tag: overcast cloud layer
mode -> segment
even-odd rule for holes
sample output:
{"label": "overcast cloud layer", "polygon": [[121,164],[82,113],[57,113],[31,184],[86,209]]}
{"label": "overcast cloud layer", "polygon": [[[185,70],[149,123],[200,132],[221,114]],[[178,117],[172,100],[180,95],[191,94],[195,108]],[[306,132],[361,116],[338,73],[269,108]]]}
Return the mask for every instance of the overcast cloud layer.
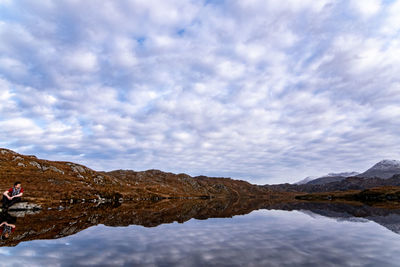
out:
{"label": "overcast cloud layer", "polygon": [[48,159],[74,161],[98,170],[125,169],[143,170],[152,168],[195,175],[229,176],[261,184],[287,181],[292,182],[309,175],[319,175],[334,171],[363,171],[381,159],[400,159],[400,1],[331,1],[327,0],[247,1],[74,1],[14,1],[0,0],[0,146]]}

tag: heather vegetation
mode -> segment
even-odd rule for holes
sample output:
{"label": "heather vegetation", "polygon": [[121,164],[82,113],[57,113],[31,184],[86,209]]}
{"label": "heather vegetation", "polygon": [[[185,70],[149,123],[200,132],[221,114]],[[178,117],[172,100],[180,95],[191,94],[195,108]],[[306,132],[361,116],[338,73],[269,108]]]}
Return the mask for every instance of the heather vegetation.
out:
{"label": "heather vegetation", "polygon": [[137,172],[129,170],[120,170],[109,172],[100,172],[75,163],[43,160],[34,156],[22,155],[7,149],[0,149],[0,188],[8,189],[16,180],[22,181],[25,191],[24,199],[47,205],[52,205],[61,201],[76,202],[85,202],[138,200],[172,198],[270,198],[270,189],[251,184],[245,181],[235,180],[228,178],[213,178],[202,176],[194,177],[184,174],[176,174],[153,170]]}

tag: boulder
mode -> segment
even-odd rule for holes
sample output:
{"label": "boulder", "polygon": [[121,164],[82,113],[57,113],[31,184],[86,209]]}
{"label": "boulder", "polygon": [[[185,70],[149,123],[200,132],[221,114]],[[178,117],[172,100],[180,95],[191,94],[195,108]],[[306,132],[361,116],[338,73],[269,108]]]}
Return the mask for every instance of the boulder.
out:
{"label": "boulder", "polygon": [[64,174],[64,171],[60,170],[57,168],[53,166],[50,166],[49,169],[55,172],[57,172],[63,174]]}
{"label": "boulder", "polygon": [[27,210],[40,210],[42,207],[40,205],[32,203],[24,202],[19,202],[9,207],[9,211]]}
{"label": "boulder", "polygon": [[19,156],[15,156],[17,157],[14,157],[13,161],[22,161],[25,160],[21,157]]}
{"label": "boulder", "polygon": [[36,167],[41,170],[42,169],[41,165],[37,162],[33,161],[30,161],[29,164]]}
{"label": "boulder", "polygon": [[69,165],[74,172],[80,173],[84,173],[86,172],[84,167],[83,166],[71,163],[67,163],[67,165]]}

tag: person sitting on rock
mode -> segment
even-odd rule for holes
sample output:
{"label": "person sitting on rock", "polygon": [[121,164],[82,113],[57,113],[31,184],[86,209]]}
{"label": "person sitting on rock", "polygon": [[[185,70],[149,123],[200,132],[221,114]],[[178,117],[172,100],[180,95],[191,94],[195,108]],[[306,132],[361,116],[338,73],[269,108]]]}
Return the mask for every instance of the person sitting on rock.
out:
{"label": "person sitting on rock", "polygon": [[21,197],[22,197],[24,191],[22,187],[21,186],[21,182],[15,182],[13,187],[3,193],[3,209],[7,209],[14,204],[21,201]]}

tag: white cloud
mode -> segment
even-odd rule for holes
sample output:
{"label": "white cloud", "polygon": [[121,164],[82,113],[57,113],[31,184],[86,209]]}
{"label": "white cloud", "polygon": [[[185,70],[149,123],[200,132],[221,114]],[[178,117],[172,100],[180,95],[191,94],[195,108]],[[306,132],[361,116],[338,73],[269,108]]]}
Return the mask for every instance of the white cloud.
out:
{"label": "white cloud", "polygon": [[364,0],[362,1],[352,0],[351,3],[355,10],[360,14],[365,17],[369,17],[374,15],[378,13],[381,9],[381,0]]}
{"label": "white cloud", "polygon": [[10,87],[9,83],[5,80],[4,79],[0,79],[0,101],[4,104],[5,102],[10,100],[13,95],[11,91],[10,92]]}
{"label": "white cloud", "polygon": [[77,72],[92,72],[96,70],[98,66],[97,61],[97,55],[89,51],[74,51],[72,52],[67,53],[64,57],[63,63],[66,63],[65,67],[70,71]]}
{"label": "white cloud", "polygon": [[386,7],[386,10],[385,19],[381,29],[384,34],[392,35],[398,33],[400,26],[400,18],[398,15],[400,11],[400,1],[398,0],[392,3]]}
{"label": "white cloud", "polygon": [[27,73],[26,66],[26,65],[19,61],[13,58],[7,57],[0,57],[0,68],[2,72],[4,72],[9,73],[9,74],[18,76],[23,75]]}
{"label": "white cloud", "polygon": [[[323,174],[341,169],[361,171],[379,159],[397,156],[399,124],[395,117],[399,100],[399,59],[400,43],[397,37],[396,10],[398,3],[326,1],[254,1],[215,2],[185,1],[105,1],[100,4],[95,1],[72,1],[48,2],[38,5],[28,2],[22,7],[17,2],[9,4],[9,17],[15,16],[14,20],[0,20],[0,47],[3,63],[0,67],[0,118],[11,131],[0,131],[1,139],[10,148],[51,159],[75,160],[101,170],[125,168],[140,170],[152,168],[198,175],[232,176],[259,183],[295,181],[303,176]],[[30,16],[12,14],[24,8]],[[11,130],[26,129],[29,134],[17,134]]]}
{"label": "white cloud", "polygon": [[132,67],[138,62],[138,60],[134,52],[136,45],[133,40],[130,39],[125,37],[117,37],[114,41],[114,49],[113,53],[109,56],[109,60],[114,64],[115,64],[119,67],[127,68]]}
{"label": "white cloud", "polygon": [[32,120],[25,118],[14,118],[12,119],[4,120],[0,121],[0,127],[5,130],[3,130],[3,136],[6,136],[11,135],[14,137],[24,138],[28,138],[29,140],[33,139],[34,140],[39,137],[43,130],[38,126]]}
{"label": "white cloud", "polygon": [[1,0],[0,3],[0,5],[9,5],[11,2],[11,0]]}

